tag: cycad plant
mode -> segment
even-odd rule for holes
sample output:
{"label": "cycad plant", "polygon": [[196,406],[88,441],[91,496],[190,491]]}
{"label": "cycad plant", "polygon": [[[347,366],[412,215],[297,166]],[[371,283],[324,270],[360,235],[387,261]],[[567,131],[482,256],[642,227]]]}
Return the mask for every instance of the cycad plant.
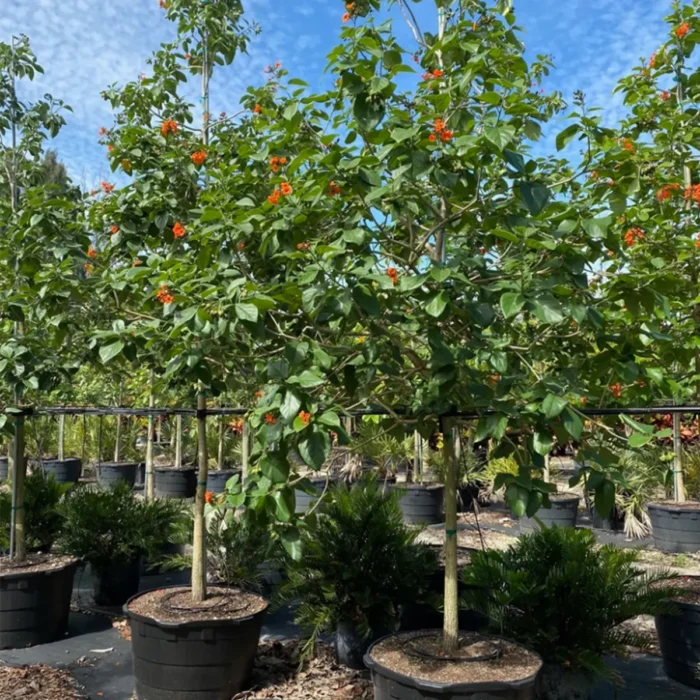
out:
{"label": "cycad plant", "polygon": [[399,617],[399,605],[420,599],[425,590],[427,575],[438,566],[434,554],[414,542],[416,532],[404,524],[396,495],[384,495],[381,487],[373,477],[365,477],[351,489],[338,485],[332,488],[325,509],[309,522],[305,532],[301,559],[297,562],[290,562],[287,581],[280,589],[281,602],[299,600],[296,619],[309,635],[306,651],[310,650],[321,633],[335,632],[340,624],[350,625],[367,641],[375,631],[394,629]]}
{"label": "cycad plant", "polygon": [[595,537],[590,531],[550,527],[520,538],[517,543],[504,551],[474,552],[470,565],[463,573],[463,580],[468,586],[463,598],[465,604],[488,615],[499,633],[522,643],[538,652],[545,662],[590,676],[614,677],[614,672],[604,663],[604,656],[624,654],[626,646],[645,647],[651,641],[645,636],[621,627],[621,623],[636,616],[670,611],[669,595],[674,577],[664,572],[650,573],[637,568],[638,552],[630,549],[623,550],[610,545],[597,547]]}

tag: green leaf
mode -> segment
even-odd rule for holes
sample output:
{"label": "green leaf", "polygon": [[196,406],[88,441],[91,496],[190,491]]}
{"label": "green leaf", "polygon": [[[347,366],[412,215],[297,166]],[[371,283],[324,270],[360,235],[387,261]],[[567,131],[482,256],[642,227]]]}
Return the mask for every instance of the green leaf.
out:
{"label": "green leaf", "polygon": [[379,316],[381,313],[381,308],[377,296],[366,286],[359,284],[352,288],[352,295],[357,304],[370,316]]}
{"label": "green leaf", "polygon": [[533,313],[536,317],[545,323],[555,324],[563,321],[564,317],[560,302],[552,295],[545,295],[534,301]]}
{"label": "green leaf", "polygon": [[499,127],[487,126],[484,130],[485,137],[501,152],[515,137],[515,128],[509,125]]}
{"label": "green leaf", "polygon": [[554,444],[554,439],[550,434],[540,431],[536,431],[533,437],[533,447],[537,453],[544,456],[549,454]]}
{"label": "green leaf", "polygon": [[500,301],[501,308],[505,317],[506,318],[510,318],[516,315],[521,310],[525,303],[526,299],[520,292],[506,292],[501,296]]}
{"label": "green leaf", "polygon": [[282,455],[276,452],[268,452],[260,459],[259,464],[260,472],[274,484],[282,484],[287,482],[290,470],[290,465],[286,458]]}
{"label": "green leaf", "polygon": [[401,276],[399,282],[399,290],[403,292],[410,291],[418,288],[423,285],[428,278],[428,275],[424,274],[420,274],[416,275],[409,275]]}
{"label": "green leaf", "polygon": [[550,197],[550,193],[548,188],[544,183],[536,182],[522,181],[518,184],[521,197],[528,209],[531,215],[536,216],[541,213],[546,206]]}
{"label": "green leaf", "polygon": [[311,430],[304,433],[297,446],[300,455],[306,464],[314,470],[320,470],[328,456],[331,447],[330,440],[327,429],[314,426]]}
{"label": "green leaf", "polygon": [[254,304],[244,303],[235,304],[235,313],[238,318],[245,321],[257,322],[259,315],[258,308]]}
{"label": "green leaf", "polygon": [[399,143],[416,135],[419,131],[419,127],[406,128],[398,127],[392,130],[390,134],[393,140]]}
{"label": "green leaf", "polygon": [[425,306],[425,311],[431,316],[437,318],[441,316],[447,306],[448,298],[444,291],[440,291],[432,297],[430,301]]}
{"label": "green leaf", "polygon": [[506,489],[505,498],[506,502],[511,509],[515,516],[519,518],[525,516],[530,495],[530,491],[512,482]]}
{"label": "green leaf", "polygon": [[580,124],[572,124],[558,134],[555,142],[557,150],[561,150],[566,147],[575,135],[579,133],[580,129]]}
{"label": "green leaf", "polygon": [[338,414],[333,411],[327,411],[322,414],[318,420],[322,424],[334,428],[341,428],[341,423]]}
{"label": "green leaf", "polygon": [[549,419],[553,418],[559,415],[567,405],[569,403],[563,398],[550,393],[549,392],[541,404],[541,412]]}
{"label": "green leaf", "polygon": [[636,421],[627,415],[625,414],[619,414],[619,418],[625,423],[632,428],[635,432],[649,434],[653,434],[654,430],[654,426],[649,424],[644,424]]}
{"label": "green leaf", "polygon": [[304,388],[312,388],[323,384],[325,380],[324,376],[315,370],[305,370],[300,375],[292,377],[288,380],[291,383],[297,384]]}
{"label": "green leaf", "polygon": [[613,482],[605,478],[596,488],[594,501],[596,510],[601,517],[606,518],[609,516],[612,511],[615,501],[615,486]]}
{"label": "green leaf", "polygon": [[599,218],[585,220],[582,225],[585,231],[591,238],[598,239],[606,238],[608,228],[612,222],[612,217],[603,217]]}
{"label": "green leaf", "polygon": [[562,415],[562,421],[567,432],[576,440],[580,439],[583,428],[583,422],[580,415],[574,411],[571,407],[567,406]]}
{"label": "green leaf", "polygon": [[101,347],[99,351],[100,358],[103,363],[106,364],[115,357],[120,354],[123,349],[125,344],[122,340],[118,340],[118,341],[106,346]]}
{"label": "green leaf", "polygon": [[209,208],[205,208],[202,213],[200,217],[200,222],[205,223],[222,219],[223,215],[221,211],[215,209]]}
{"label": "green leaf", "polygon": [[524,158],[523,156],[513,151],[507,149],[503,151],[503,156],[507,163],[517,171],[517,173],[524,176],[526,173],[526,168]]}
{"label": "green leaf", "polygon": [[297,395],[293,390],[286,390],[280,409],[280,413],[283,418],[288,421],[292,420],[298,415],[301,405],[301,401]]}
{"label": "green leaf", "polygon": [[280,540],[286,552],[293,561],[300,561],[302,556],[302,542],[300,533],[297,527],[292,527],[283,531],[280,537]]}
{"label": "green leaf", "polygon": [[635,448],[641,447],[647,444],[654,439],[654,436],[649,434],[643,433],[632,433],[628,439],[628,443],[630,447]]}
{"label": "green leaf", "polygon": [[294,489],[288,487],[273,493],[273,497],[275,504],[275,516],[278,521],[283,522],[289,522],[294,514],[296,506]]}
{"label": "green leaf", "polygon": [[361,93],[355,97],[353,104],[353,114],[360,128],[365,131],[370,131],[377,127],[384,117],[386,109],[384,100],[381,96],[377,95],[370,96],[365,93]]}

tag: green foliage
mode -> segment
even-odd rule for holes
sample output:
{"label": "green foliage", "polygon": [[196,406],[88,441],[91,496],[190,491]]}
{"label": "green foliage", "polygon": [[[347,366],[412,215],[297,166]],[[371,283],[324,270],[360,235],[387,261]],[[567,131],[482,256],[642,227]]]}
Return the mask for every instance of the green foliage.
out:
{"label": "green foliage", "polygon": [[[60,508],[60,501],[71,485],[57,483],[51,474],[46,477],[38,470],[26,477],[24,483],[24,502],[26,543],[28,550],[48,551],[59,536],[64,524],[64,518]],[[0,489],[0,549],[9,548],[11,516],[11,487],[9,483]]]}
{"label": "green foliage", "polygon": [[119,482],[112,490],[98,490],[80,484],[66,496],[60,510],[66,522],[59,542],[61,550],[96,565],[104,565],[111,562],[128,562],[144,554],[155,561],[161,554],[162,547],[172,540],[175,523],[181,515],[182,505],[177,500],[157,499],[150,501],[137,498],[127,484]]}
{"label": "green foliage", "polygon": [[371,631],[395,627],[401,604],[420,599],[425,590],[427,574],[435,570],[437,563],[432,552],[414,543],[415,531],[403,524],[401,511],[395,494],[385,496],[374,478],[365,477],[350,489],[340,485],[332,489],[325,507],[303,532],[302,559],[289,565],[287,582],[282,585],[280,595],[282,601],[300,600],[295,620],[310,634],[309,649],[321,632],[334,632],[339,622],[353,622],[362,635],[369,635]]}
{"label": "green foliage", "polygon": [[618,627],[621,623],[635,616],[673,610],[667,600],[672,588],[660,584],[672,583],[674,577],[664,573],[648,573],[637,567],[638,552],[609,545],[598,547],[591,531],[551,527],[523,537],[505,551],[487,551],[473,553],[471,565],[463,571],[463,581],[471,587],[464,593],[464,603],[489,615],[499,633],[523,643],[542,655],[544,661],[593,675],[613,676],[603,659],[605,655],[623,654],[627,645],[643,647],[652,640]]}

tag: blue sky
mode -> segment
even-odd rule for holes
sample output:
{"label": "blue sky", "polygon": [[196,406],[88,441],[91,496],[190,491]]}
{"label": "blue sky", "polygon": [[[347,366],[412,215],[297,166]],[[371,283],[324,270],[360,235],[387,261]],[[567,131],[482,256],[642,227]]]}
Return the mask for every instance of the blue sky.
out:
{"label": "blue sky", "polygon": [[[173,29],[155,0],[5,0],[0,18],[0,40],[9,41],[11,34],[27,33],[46,72],[24,96],[49,92],[69,103],[75,109],[65,130],[53,144],[77,183],[89,188],[109,176],[104,148],[97,145],[97,129],[112,124],[109,106],[100,98],[100,91],[112,83],[129,81],[147,69],[145,61],[159,42],[172,38]],[[576,88],[585,91],[590,103],[605,107],[608,122],[622,114],[621,102],[611,94],[617,79],[626,73],[641,57],[648,57],[667,37],[663,18],[669,11],[672,0],[514,0],[519,25],[526,30],[523,37],[529,52],[553,54],[557,68],[545,88],[562,90],[568,100]],[[247,85],[264,82],[263,68],[270,63],[280,60],[291,72],[314,84],[321,80],[326,55],[337,39],[345,4],[340,0],[243,0],[249,17],[261,24],[262,34],[254,39],[248,54],[218,77],[212,90],[212,112],[233,111]],[[433,22],[433,3],[426,0],[415,6],[422,27],[428,30]],[[414,44],[399,16],[395,27],[403,45],[410,50]],[[552,134],[563,127],[563,122],[551,126]]]}

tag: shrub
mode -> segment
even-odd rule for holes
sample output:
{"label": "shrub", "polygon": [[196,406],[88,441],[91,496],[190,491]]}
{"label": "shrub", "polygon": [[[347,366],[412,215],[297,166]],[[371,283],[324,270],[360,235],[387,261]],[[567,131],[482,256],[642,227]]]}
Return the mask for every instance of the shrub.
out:
{"label": "shrub", "polygon": [[499,633],[522,643],[538,652],[546,663],[552,663],[593,676],[614,676],[603,660],[603,655],[623,653],[627,645],[644,647],[651,641],[644,636],[619,627],[622,622],[641,614],[654,614],[670,609],[666,601],[670,588],[658,584],[675,578],[665,573],[647,573],[637,568],[638,553],[633,550],[622,550],[610,545],[597,548],[595,536],[589,531],[552,527],[524,536],[507,550],[473,553],[471,565],[463,572],[463,581],[471,587],[462,595],[465,604],[488,615]]}
{"label": "shrub", "polygon": [[150,501],[138,499],[126,483],[118,483],[112,490],[94,490],[86,486],[79,486],[69,493],[62,504],[61,511],[65,519],[65,526],[59,542],[65,552],[99,566],[114,562],[129,562],[142,555],[146,555],[151,559],[156,560],[164,546],[171,540],[174,525],[181,513],[182,505],[175,500],[157,499]]}
{"label": "shrub", "polygon": [[437,567],[434,553],[414,543],[415,531],[404,525],[396,494],[383,495],[381,487],[373,477],[365,477],[350,490],[340,485],[331,489],[326,508],[311,519],[303,536],[301,560],[289,564],[288,579],[281,587],[280,597],[281,601],[300,600],[296,620],[309,634],[308,651],[322,632],[334,632],[340,622],[352,622],[363,637],[368,638],[373,631],[396,626],[400,604],[420,599],[425,588],[427,575]]}
{"label": "shrub", "polygon": [[[71,485],[57,483],[51,474],[45,477],[41,472],[35,472],[25,477],[24,488],[24,504],[26,541],[28,550],[48,551],[54,543],[62,530],[64,518],[59,508],[59,504],[63,496],[69,489]],[[11,489],[10,484],[0,492],[0,550],[9,547],[9,538],[11,518]]]}

